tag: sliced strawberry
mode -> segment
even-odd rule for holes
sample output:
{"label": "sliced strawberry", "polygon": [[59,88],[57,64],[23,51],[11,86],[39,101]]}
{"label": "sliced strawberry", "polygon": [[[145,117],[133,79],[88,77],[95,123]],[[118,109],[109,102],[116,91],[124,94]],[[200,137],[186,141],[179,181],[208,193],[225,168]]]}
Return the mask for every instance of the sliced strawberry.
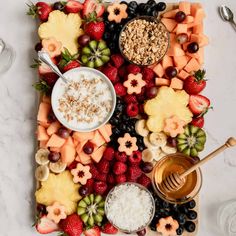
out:
{"label": "sliced strawberry", "polygon": [[83,4],[82,4],[79,2],[74,0],[70,0],[66,3],[65,8],[66,12],[69,13],[77,13],[81,11],[82,9],[83,11]]}
{"label": "sliced strawberry", "polygon": [[[53,72],[49,66],[42,62],[39,62],[38,67],[38,71],[40,75],[41,75]],[[57,64],[57,62],[55,58],[51,58],[52,62],[55,64]],[[35,65],[36,67],[36,64]]]}
{"label": "sliced strawberry", "polygon": [[101,17],[105,10],[105,9],[104,5],[97,0],[85,0],[84,5],[83,11],[83,15],[84,17],[89,15],[91,13],[95,11],[97,15],[97,17]]}
{"label": "sliced strawberry", "polygon": [[80,63],[77,61],[72,61],[70,62],[65,66],[63,68],[64,73],[65,72],[72,69],[79,67],[80,67]]}
{"label": "sliced strawberry", "polygon": [[203,128],[204,124],[204,117],[201,116],[199,117],[192,118],[194,119],[191,121],[191,124],[200,128]]}
{"label": "sliced strawberry", "polygon": [[51,220],[46,217],[46,215],[41,217],[39,221],[36,225],[36,230],[41,234],[48,234],[59,230],[59,226]]}
{"label": "sliced strawberry", "polygon": [[193,114],[198,115],[206,113],[210,106],[210,100],[206,97],[202,95],[191,95],[189,99],[189,107]]}
{"label": "sliced strawberry", "polygon": [[101,232],[98,226],[94,226],[94,227],[85,231],[84,230],[84,235],[87,236],[100,236],[101,234]]}
{"label": "sliced strawberry", "polygon": [[106,234],[117,234],[118,233],[118,229],[113,226],[110,222],[107,222],[103,227],[102,232]]}

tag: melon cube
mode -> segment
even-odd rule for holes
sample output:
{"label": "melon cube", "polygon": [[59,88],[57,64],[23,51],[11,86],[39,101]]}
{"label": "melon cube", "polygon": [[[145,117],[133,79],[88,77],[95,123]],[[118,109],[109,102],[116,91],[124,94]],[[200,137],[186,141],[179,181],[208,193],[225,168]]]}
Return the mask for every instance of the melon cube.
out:
{"label": "melon cube", "polygon": [[203,20],[205,17],[205,13],[203,9],[204,8],[200,8],[196,10],[195,15],[193,15],[194,19],[194,23],[200,24]]}
{"label": "melon cube", "polygon": [[56,122],[51,123],[49,127],[47,128],[47,132],[49,136],[50,136],[55,133],[57,133],[59,129],[61,126],[61,125],[58,121],[54,121]]}
{"label": "melon cube", "polygon": [[176,33],[177,35],[183,33],[187,33],[187,28],[188,30],[187,24],[178,24],[176,28]]}
{"label": "melon cube", "polygon": [[94,135],[94,131],[90,132],[77,132],[77,131],[73,133],[73,138],[79,141],[80,142],[84,140],[88,140],[93,139]]}
{"label": "melon cube", "polygon": [[64,145],[61,149],[61,160],[62,162],[67,164],[68,165],[72,163],[75,159],[75,156],[76,152],[74,147],[70,145]]}
{"label": "melon cube", "polygon": [[202,34],[192,34],[190,38],[190,41],[192,42],[196,42],[200,45],[198,46],[201,47],[208,45],[209,41],[208,37],[206,35]]}
{"label": "melon cube", "polygon": [[58,152],[58,154],[61,150],[61,148],[55,147],[50,147],[50,151],[53,152]]}
{"label": "melon cube", "polygon": [[191,11],[191,3],[186,1],[182,1],[180,2],[179,3],[179,11],[183,11],[186,15],[190,15]]}
{"label": "melon cube", "polygon": [[168,67],[171,66],[173,66],[173,61],[171,57],[167,55],[165,55],[162,60],[161,63],[162,66],[164,70]]}
{"label": "melon cube", "polygon": [[184,80],[189,76],[191,75],[184,70],[181,70],[178,75],[178,78],[182,79],[183,80]]}
{"label": "melon cube", "polygon": [[50,123],[48,122],[44,122],[38,121],[37,123],[47,129],[50,125]]}
{"label": "melon cube", "polygon": [[161,78],[156,78],[155,80],[155,84],[158,86],[169,86],[170,84],[170,80],[169,79]]}
{"label": "melon cube", "polygon": [[62,147],[66,140],[62,138],[55,134],[53,134],[50,138],[47,143],[47,147],[58,147],[58,148]]}
{"label": "melon cube", "polygon": [[87,140],[84,140],[82,141],[78,144],[76,148],[76,152],[79,154],[81,152],[82,152],[84,146],[87,142]]}
{"label": "melon cube", "polygon": [[76,139],[72,138],[73,140],[74,146],[76,147],[79,143],[80,142]]}
{"label": "melon cube", "polygon": [[50,138],[49,137],[47,133],[46,130],[43,126],[39,125],[38,124],[37,131],[37,140],[40,141],[46,141]]}
{"label": "melon cube", "polygon": [[154,72],[157,76],[161,78],[162,77],[164,77],[162,76],[166,73],[165,72],[161,64],[162,63],[158,63],[153,69]]}
{"label": "melon cube", "polygon": [[75,147],[73,140],[73,139],[70,135],[66,140],[65,144],[64,145],[64,146],[67,145],[74,147]]}
{"label": "melon cube", "polygon": [[204,64],[204,49],[203,48],[199,48],[198,54],[199,56],[197,59],[200,65]]}
{"label": "melon cube", "polygon": [[198,9],[202,9],[202,7],[201,3],[195,2],[197,3],[192,3],[191,6],[191,14],[194,18]]}
{"label": "melon cube", "polygon": [[163,14],[162,13],[162,17],[167,18],[175,18],[176,13],[180,10],[177,9],[172,10],[168,11]]}
{"label": "melon cube", "polygon": [[196,71],[198,71],[200,69],[200,65],[198,61],[194,58],[192,58],[185,67],[184,70],[189,73]]}
{"label": "melon cube", "polygon": [[46,103],[51,104],[51,97],[44,95],[43,94],[42,101],[42,102]]}
{"label": "melon cube", "polygon": [[39,143],[39,147],[42,148],[46,148],[47,146],[46,147],[47,141],[48,140],[43,140],[45,141],[40,141]]}
{"label": "melon cube", "polygon": [[175,56],[178,57],[186,55],[185,54],[184,50],[183,50],[177,46],[171,46],[171,49],[170,47],[167,53],[168,56]]}
{"label": "melon cube", "polygon": [[41,102],[39,106],[39,108],[37,118],[38,121],[41,122],[47,123],[48,121],[48,115],[51,109],[51,105],[47,103],[43,102]]}
{"label": "melon cube", "polygon": [[82,151],[82,152],[79,153],[81,154],[78,154],[80,161],[82,164],[86,165],[91,163],[91,157]]}
{"label": "melon cube", "polygon": [[188,56],[184,55],[184,56],[177,57],[173,57],[174,63],[174,64],[178,69],[179,70],[180,70],[185,67],[190,59]]}
{"label": "melon cube", "polygon": [[100,127],[98,130],[99,132],[102,136],[106,142],[110,142],[110,135],[107,131],[106,127],[104,126]]}
{"label": "melon cube", "polygon": [[187,16],[186,16],[185,20],[182,22],[185,24],[193,23],[194,21],[194,17],[189,15]]}
{"label": "melon cube", "polygon": [[94,138],[91,140],[90,141],[94,144],[99,147],[99,146],[103,145],[106,141],[105,140],[98,130],[96,130],[95,133]]}
{"label": "melon cube", "polygon": [[112,134],[112,125],[108,123],[108,124],[105,125],[105,129],[106,129],[108,135],[111,136]]}
{"label": "melon cube", "polygon": [[100,147],[95,151],[91,154],[91,158],[97,163],[100,161],[106,148],[106,146],[102,146]]}
{"label": "melon cube", "polygon": [[199,34],[203,33],[203,24],[201,21],[201,23],[194,26],[193,29],[193,33],[195,34]]}
{"label": "melon cube", "polygon": [[175,20],[166,18],[162,18],[161,20],[162,22],[166,27],[169,32],[173,32],[171,31],[174,30],[175,26],[176,28],[177,22]]}
{"label": "melon cube", "polygon": [[170,87],[174,89],[178,89],[179,90],[183,89],[183,81],[175,77],[171,79]]}

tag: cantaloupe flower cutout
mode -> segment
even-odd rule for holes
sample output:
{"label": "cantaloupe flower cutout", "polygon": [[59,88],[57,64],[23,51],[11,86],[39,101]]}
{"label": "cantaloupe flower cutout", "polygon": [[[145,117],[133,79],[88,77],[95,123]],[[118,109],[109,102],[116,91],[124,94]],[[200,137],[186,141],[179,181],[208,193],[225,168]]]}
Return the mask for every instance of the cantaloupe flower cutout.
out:
{"label": "cantaloupe flower cutout", "polygon": [[172,116],[172,117],[166,119],[165,121],[164,132],[172,137],[176,137],[179,133],[180,134],[184,133],[184,129],[183,127],[185,124],[185,122],[180,119],[176,116]]}
{"label": "cantaloupe flower cutout", "polygon": [[46,208],[48,213],[47,215],[47,219],[48,218],[52,220],[57,224],[59,223],[61,219],[65,219],[67,216],[65,212],[65,210],[66,210],[64,206],[57,202],[56,201],[53,205],[49,206]]}
{"label": "cantaloupe flower cutout", "polygon": [[73,179],[74,183],[82,183],[80,184],[84,185],[86,184],[88,179],[92,178],[92,174],[90,172],[90,166],[85,166],[80,163],[78,163],[75,169],[72,169],[71,172],[73,176]]}

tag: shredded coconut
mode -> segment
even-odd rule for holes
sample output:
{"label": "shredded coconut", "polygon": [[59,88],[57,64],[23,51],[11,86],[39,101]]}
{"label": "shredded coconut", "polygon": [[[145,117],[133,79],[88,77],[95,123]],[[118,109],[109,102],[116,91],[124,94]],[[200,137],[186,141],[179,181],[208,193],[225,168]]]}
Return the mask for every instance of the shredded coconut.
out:
{"label": "shredded coconut", "polygon": [[152,200],[148,192],[132,184],[124,184],[116,187],[113,191],[107,200],[106,210],[107,212],[107,218],[115,225],[119,228],[123,230],[131,232],[139,229],[146,225],[150,220],[153,214],[154,208]]}

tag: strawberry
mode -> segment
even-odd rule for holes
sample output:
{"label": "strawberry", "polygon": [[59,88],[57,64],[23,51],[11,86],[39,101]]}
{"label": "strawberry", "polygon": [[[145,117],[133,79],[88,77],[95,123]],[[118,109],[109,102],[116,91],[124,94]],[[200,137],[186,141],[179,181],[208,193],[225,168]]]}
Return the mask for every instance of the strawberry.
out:
{"label": "strawberry", "polygon": [[115,178],[117,184],[126,182],[126,175],[124,174],[120,174],[122,175],[117,175]]}
{"label": "strawberry", "polygon": [[80,63],[79,62],[75,60],[76,61],[71,61],[63,67],[63,71],[65,72],[70,70],[76,68],[80,67]]}
{"label": "strawberry", "polygon": [[113,84],[116,84],[114,83],[118,82],[118,78],[117,76],[118,72],[117,68],[116,68],[112,66],[108,66],[104,67],[102,72],[108,77]]}
{"label": "strawberry", "polygon": [[36,225],[36,230],[41,234],[48,234],[59,230],[59,229],[58,225],[48,218],[47,217],[45,214],[44,216],[42,216],[39,220]]}
{"label": "strawberry", "polygon": [[103,233],[108,234],[117,234],[118,233],[118,229],[113,226],[110,222],[108,222],[103,226],[102,231]]}
{"label": "strawberry", "polygon": [[52,73],[43,74],[41,77],[41,80],[45,81],[49,87],[50,86],[52,88],[58,79],[58,75],[52,72]]}
{"label": "strawberry", "polygon": [[127,154],[126,156],[125,152],[121,152],[117,151],[116,150],[115,155],[116,160],[120,162],[124,162],[124,164],[127,160]]}
{"label": "strawberry", "polygon": [[129,64],[126,68],[128,74],[135,74],[136,76],[136,74],[141,72],[140,66],[139,68],[138,66],[133,64]]}
{"label": "strawberry", "polygon": [[118,72],[118,76],[119,74],[120,78],[125,79],[125,78],[127,75],[126,66],[124,65],[120,67],[119,66]]}
{"label": "strawberry", "polygon": [[84,29],[85,33],[91,37],[93,39],[98,40],[102,39],[103,35],[105,31],[105,25],[103,21],[100,21],[100,19],[96,17],[96,12],[94,12],[90,14],[88,18],[86,18],[86,22],[87,22],[84,27]]}
{"label": "strawberry", "polygon": [[81,11],[82,9],[83,11],[83,4],[80,3],[80,2],[73,0],[68,0],[65,5],[65,9],[67,13],[77,13]]}
{"label": "strawberry", "polygon": [[88,179],[85,186],[88,187],[89,191],[89,193],[93,193],[94,187],[94,179],[92,178],[90,179]]}
{"label": "strawberry", "polygon": [[129,167],[129,168],[127,172],[127,178],[133,180],[135,180],[140,177],[142,173],[141,169],[137,166],[133,166]]}
{"label": "strawberry", "polygon": [[[73,161],[67,168],[69,170],[76,169],[78,162],[77,161]],[[90,174],[91,172],[91,167],[90,169]]]}
{"label": "strawberry", "polygon": [[154,79],[155,75],[153,70],[147,67],[144,67],[142,71],[143,81],[144,79],[147,83],[147,84],[152,80]]}
{"label": "strawberry", "polygon": [[94,185],[94,190],[96,194],[98,194],[103,195],[106,191],[107,190],[107,186],[106,182],[98,181],[99,182],[95,182]]}
{"label": "strawberry", "polygon": [[97,164],[97,168],[100,173],[102,173],[107,174],[109,171],[110,165],[108,161],[104,159],[103,159]]}
{"label": "strawberry", "polygon": [[200,117],[194,117],[191,122],[191,124],[200,128],[203,128],[204,124],[204,117],[202,116],[198,116]]}
{"label": "strawberry", "polygon": [[113,174],[108,174],[107,179],[107,183],[111,184],[111,185],[115,184],[115,176],[114,178]]}
{"label": "strawberry", "polygon": [[119,175],[125,173],[127,169],[127,165],[125,163],[121,162],[115,162],[113,166],[113,172],[117,175]]}
{"label": "strawberry", "polygon": [[[43,75],[44,74],[53,72],[51,68],[49,66],[37,59],[34,59],[34,64],[33,64],[29,67],[36,69],[34,68],[38,68],[38,71],[39,75]],[[52,62],[55,64],[57,64],[57,62],[55,58],[51,58]]]}
{"label": "strawberry", "polygon": [[127,94],[127,90],[122,83],[116,83],[114,86],[114,88],[116,92],[117,95],[120,96],[125,96]]}
{"label": "strawberry", "polygon": [[76,214],[72,214],[72,215],[67,216],[67,218],[60,221],[59,225],[60,227],[63,231],[65,233],[69,236],[80,236],[83,232],[83,223],[80,217]]}
{"label": "strawberry", "polygon": [[132,103],[137,103],[137,99],[135,95],[129,95],[129,94],[125,96],[124,99],[125,103],[129,104]]}
{"label": "strawberry", "polygon": [[137,179],[137,183],[141,184],[142,185],[147,188],[148,187],[149,187],[151,183],[151,179],[147,176],[144,174],[143,174]]}
{"label": "strawberry", "polygon": [[28,10],[27,15],[31,15],[34,19],[35,18],[38,16],[40,20],[44,22],[45,21],[47,21],[49,16],[50,12],[52,12],[52,7],[48,4],[44,2],[39,2],[34,5],[35,4],[27,4],[29,8],[29,12]]}
{"label": "strawberry", "polygon": [[132,103],[128,104],[126,108],[126,112],[128,116],[133,117],[137,116],[139,112],[139,108],[137,103]]}
{"label": "strawberry", "polygon": [[189,107],[191,111],[194,115],[202,115],[206,113],[210,107],[210,100],[206,97],[202,95],[190,95],[189,102]]}
{"label": "strawberry", "polygon": [[101,4],[99,0],[85,0],[83,10],[83,15],[84,17],[89,15],[91,13],[95,11],[97,15],[97,17],[101,17],[103,14],[105,10],[105,6],[102,3]]}
{"label": "strawberry", "polygon": [[101,232],[98,226],[94,226],[93,228],[88,229],[84,231],[84,235],[87,236],[101,236]]}
{"label": "strawberry", "polygon": [[106,148],[103,154],[103,158],[106,160],[111,161],[114,157],[115,152],[113,147],[106,147]]}
{"label": "strawberry", "polygon": [[205,70],[197,70],[193,76],[191,76],[187,77],[184,81],[184,90],[189,94],[194,95],[200,93],[206,86],[206,80],[204,80],[204,79],[206,72]]}
{"label": "strawberry", "polygon": [[113,64],[116,68],[120,68],[124,63],[124,59],[121,54],[115,54],[111,56],[111,60]]}
{"label": "strawberry", "polygon": [[131,165],[136,165],[140,163],[142,159],[142,153],[139,151],[134,151],[128,158]]}

